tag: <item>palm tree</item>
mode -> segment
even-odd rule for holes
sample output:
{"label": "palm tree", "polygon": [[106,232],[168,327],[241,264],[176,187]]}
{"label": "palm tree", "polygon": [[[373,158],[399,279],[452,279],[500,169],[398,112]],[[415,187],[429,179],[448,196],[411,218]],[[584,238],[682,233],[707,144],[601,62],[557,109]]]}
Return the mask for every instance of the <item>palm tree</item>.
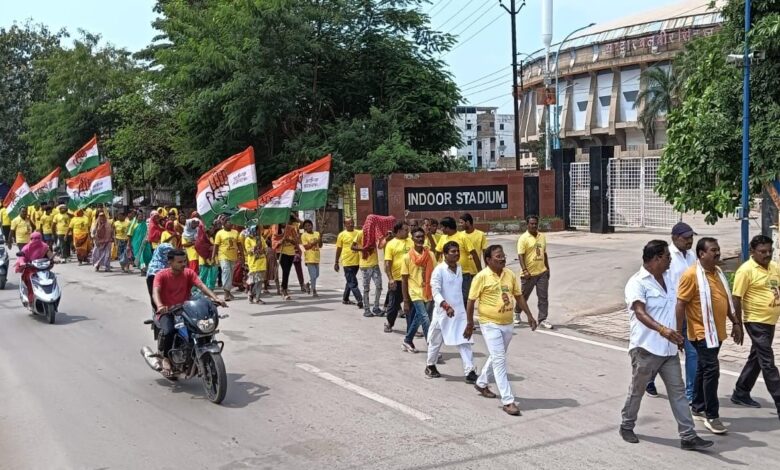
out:
{"label": "palm tree", "polygon": [[642,89],[632,107],[636,108],[642,103],[644,104],[638,118],[643,128],[643,132],[648,142],[655,146],[656,121],[661,114],[667,113],[679,105],[682,80],[670,67],[668,71],[659,67],[652,67],[642,71],[642,77],[646,84],[646,88]]}

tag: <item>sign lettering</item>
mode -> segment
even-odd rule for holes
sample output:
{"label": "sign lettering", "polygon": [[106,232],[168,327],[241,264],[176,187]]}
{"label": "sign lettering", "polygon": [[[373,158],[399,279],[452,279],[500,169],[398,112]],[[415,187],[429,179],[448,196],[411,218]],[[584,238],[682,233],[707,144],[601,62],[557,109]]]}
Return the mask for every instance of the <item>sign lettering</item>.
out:
{"label": "sign lettering", "polygon": [[508,191],[506,185],[493,185],[489,186],[453,187],[405,187],[405,209],[414,212],[423,212],[457,210],[499,210],[508,208]]}

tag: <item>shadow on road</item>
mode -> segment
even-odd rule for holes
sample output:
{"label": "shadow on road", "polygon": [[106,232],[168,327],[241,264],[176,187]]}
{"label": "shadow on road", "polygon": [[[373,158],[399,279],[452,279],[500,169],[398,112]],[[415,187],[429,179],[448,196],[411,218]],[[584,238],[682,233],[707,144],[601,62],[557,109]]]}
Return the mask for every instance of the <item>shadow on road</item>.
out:
{"label": "shadow on road", "polygon": [[[712,440],[716,443],[707,450],[699,452],[703,457],[710,457],[729,465],[742,466],[748,465],[741,461],[728,458],[720,454],[744,448],[757,447],[767,447],[766,443],[758,441],[754,441],[743,435],[731,432],[724,436],[714,436],[706,434],[701,434],[701,437],[708,440]],[[680,442],[679,438],[664,438],[653,436],[645,436],[637,434],[640,440],[640,445],[642,441],[651,442],[660,445],[678,448],[680,447]],[[704,468],[705,464],[701,466]]]}
{"label": "shadow on road", "polygon": [[[228,384],[226,398],[220,405],[229,408],[243,408],[265,396],[269,388],[252,382],[238,380],[245,376],[242,374],[228,373]],[[171,381],[161,377],[156,379],[157,383],[162,386],[168,387],[172,393],[185,393],[191,395],[191,399],[199,399],[206,400],[206,398],[200,378],[196,376],[188,380]]]}
{"label": "shadow on road", "polygon": [[576,399],[562,398],[559,399],[551,398],[538,399],[534,398],[526,398],[518,397],[516,401],[520,409],[524,411],[527,410],[544,410],[564,408],[570,408],[579,407],[580,403]]}
{"label": "shadow on road", "polygon": [[[57,312],[55,324],[60,325],[67,325],[84,321],[90,321],[94,319],[81,315],[70,315],[67,313],[59,311],[61,312]],[[39,317],[42,319],[44,317]]]}

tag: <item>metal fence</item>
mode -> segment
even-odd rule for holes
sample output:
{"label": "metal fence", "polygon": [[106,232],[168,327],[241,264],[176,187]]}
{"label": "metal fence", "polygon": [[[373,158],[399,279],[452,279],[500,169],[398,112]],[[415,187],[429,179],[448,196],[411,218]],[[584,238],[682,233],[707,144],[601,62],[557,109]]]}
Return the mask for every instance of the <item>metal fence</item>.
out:
{"label": "metal fence", "polygon": [[680,220],[680,214],[674,211],[673,207],[655,192],[655,187],[658,182],[658,169],[660,162],[660,157],[617,158],[609,161],[608,168],[609,225],[619,227],[625,227],[670,228]]}
{"label": "metal fence", "polygon": [[575,162],[570,164],[570,182],[571,186],[570,193],[570,226],[578,228],[590,228],[590,162]]}

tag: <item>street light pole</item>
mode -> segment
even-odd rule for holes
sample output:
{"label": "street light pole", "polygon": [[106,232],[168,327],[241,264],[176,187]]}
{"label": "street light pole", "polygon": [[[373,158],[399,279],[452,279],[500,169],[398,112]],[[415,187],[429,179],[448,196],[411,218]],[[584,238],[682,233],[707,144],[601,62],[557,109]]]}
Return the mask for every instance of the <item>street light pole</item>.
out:
{"label": "street light pole", "polygon": [[525,5],[525,0],[522,3],[519,8],[516,8],[516,0],[511,0],[509,9],[500,0],[500,6],[510,14],[511,20],[512,61],[513,87],[512,94],[513,94],[514,128],[515,162],[516,170],[520,170],[519,138],[520,139],[519,105],[517,49],[516,30],[516,16]]}
{"label": "street light pole", "polygon": [[559,44],[559,46],[556,52],[555,61],[555,89],[556,93],[555,98],[555,120],[554,124],[555,130],[555,149],[560,149],[560,137],[559,106],[558,102],[559,94],[559,57],[563,44],[573,35],[579,32],[595,25],[595,23],[591,23],[588,25],[577,29],[568,34]]}
{"label": "street light pole", "polygon": [[[528,54],[520,53],[515,54],[515,60],[519,54],[525,56],[519,62],[520,87],[517,93],[519,94],[523,92],[524,88],[523,78],[524,72],[524,61],[530,58],[535,54],[544,50],[540,48],[538,50]],[[517,135],[515,139],[515,143],[516,149],[515,148],[517,162],[516,160],[516,169],[520,169],[519,156],[520,152],[519,145],[520,147],[519,125],[519,113],[516,113],[516,123],[515,127]],[[516,102],[519,103],[519,97],[516,97]]]}
{"label": "street light pole", "polygon": [[743,63],[743,119],[742,168],[742,191],[741,230],[741,258],[743,262],[747,261],[749,253],[749,151],[750,134],[749,132],[750,118],[750,66],[749,35],[751,23],[751,0],[746,0],[745,5],[745,39]]}

